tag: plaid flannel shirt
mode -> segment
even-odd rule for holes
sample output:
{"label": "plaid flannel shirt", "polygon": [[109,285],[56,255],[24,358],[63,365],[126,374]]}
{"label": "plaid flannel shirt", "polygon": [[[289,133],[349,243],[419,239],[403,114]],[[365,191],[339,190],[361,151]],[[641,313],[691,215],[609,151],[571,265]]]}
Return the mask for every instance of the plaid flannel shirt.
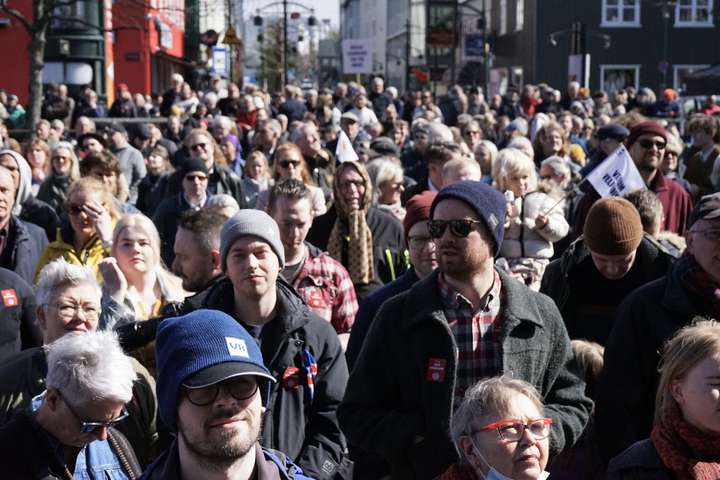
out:
{"label": "plaid flannel shirt", "polygon": [[487,300],[487,306],[474,309],[470,301],[458,292],[446,282],[442,274],[438,276],[438,286],[443,305],[443,309],[449,326],[455,338],[458,351],[458,362],[453,405],[458,406],[468,388],[481,379],[499,375],[502,371],[501,316],[504,300],[501,280],[498,272],[494,269],[494,282],[489,292],[479,303],[484,306]]}
{"label": "plaid flannel shirt", "polygon": [[353,283],[345,267],[325,252],[319,252],[312,247],[308,247],[308,256],[301,270],[292,285],[314,313],[332,324],[338,334],[347,333],[351,328],[358,310],[358,304]]}

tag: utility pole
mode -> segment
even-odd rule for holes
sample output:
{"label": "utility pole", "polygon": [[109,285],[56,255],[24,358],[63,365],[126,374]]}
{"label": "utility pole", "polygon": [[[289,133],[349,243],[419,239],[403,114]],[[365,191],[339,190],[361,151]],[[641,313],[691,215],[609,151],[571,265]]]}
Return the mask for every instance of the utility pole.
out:
{"label": "utility pole", "polygon": [[405,83],[404,90],[408,92],[410,85],[410,69],[411,47],[411,13],[409,10],[408,14],[408,18],[406,24],[406,48],[405,55]]}
{"label": "utility pole", "polygon": [[287,61],[288,50],[287,45],[288,41],[287,28],[288,30],[287,11],[287,0],[283,0],[283,65],[283,71],[282,76],[283,82],[282,89],[288,82],[288,59]]}

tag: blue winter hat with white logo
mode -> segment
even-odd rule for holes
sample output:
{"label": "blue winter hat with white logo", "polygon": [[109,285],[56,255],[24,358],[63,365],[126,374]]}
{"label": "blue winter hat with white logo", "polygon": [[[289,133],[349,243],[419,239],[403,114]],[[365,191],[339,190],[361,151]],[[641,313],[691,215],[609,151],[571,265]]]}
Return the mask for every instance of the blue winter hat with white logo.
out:
{"label": "blue winter hat with white logo", "polygon": [[160,418],[173,431],[177,431],[177,406],[181,387],[198,388],[208,386],[237,376],[250,375],[255,376],[258,382],[264,405],[267,401],[271,385],[275,380],[263,363],[262,355],[256,341],[236,320],[221,311],[201,309],[180,317],[170,318],[160,323],[156,336],[157,388],[158,403]]}

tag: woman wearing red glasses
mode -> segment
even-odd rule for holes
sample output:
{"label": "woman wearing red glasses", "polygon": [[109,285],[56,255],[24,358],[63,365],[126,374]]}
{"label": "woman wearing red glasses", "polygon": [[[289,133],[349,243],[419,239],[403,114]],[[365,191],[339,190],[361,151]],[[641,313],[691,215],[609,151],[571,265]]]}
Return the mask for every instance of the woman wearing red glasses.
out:
{"label": "woman wearing red glasses", "polygon": [[452,417],[450,429],[451,437],[464,457],[464,462],[452,466],[437,480],[528,480],[545,479],[550,475],[544,470],[548,460],[550,427],[553,421],[543,415],[544,408],[539,393],[532,385],[522,380],[501,376],[483,380],[466,391],[464,399]]}

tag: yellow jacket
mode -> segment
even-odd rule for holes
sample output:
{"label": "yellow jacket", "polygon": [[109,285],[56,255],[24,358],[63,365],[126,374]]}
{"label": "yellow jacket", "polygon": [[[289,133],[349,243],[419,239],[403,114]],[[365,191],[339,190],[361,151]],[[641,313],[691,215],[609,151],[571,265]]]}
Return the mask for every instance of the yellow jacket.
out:
{"label": "yellow jacket", "polygon": [[102,276],[99,271],[98,266],[99,262],[110,255],[110,248],[104,248],[101,241],[97,236],[94,236],[77,252],[71,241],[66,239],[68,235],[63,236],[60,227],[57,231],[56,240],[48,245],[37,264],[34,281],[37,282],[39,273],[44,266],[53,261],[59,258],[63,258],[69,263],[81,266],[88,266],[92,268],[96,275],[98,282],[102,283]]}

